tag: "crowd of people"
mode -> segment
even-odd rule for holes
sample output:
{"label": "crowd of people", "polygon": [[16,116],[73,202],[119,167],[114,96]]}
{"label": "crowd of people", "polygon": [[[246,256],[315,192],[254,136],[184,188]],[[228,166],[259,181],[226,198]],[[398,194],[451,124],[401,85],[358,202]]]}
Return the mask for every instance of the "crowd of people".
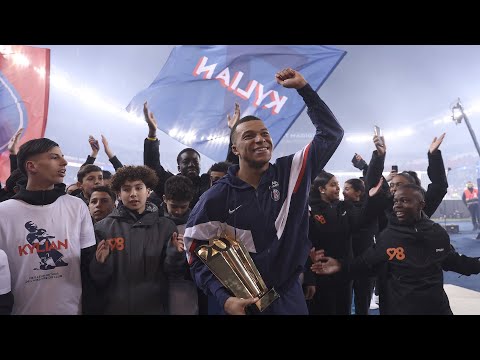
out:
{"label": "crowd of people", "polygon": [[[277,83],[302,97],[315,130],[314,138],[296,153],[279,158],[272,164],[273,142],[267,127],[261,119],[250,115],[242,117],[238,103],[227,121],[231,130],[229,149],[224,162],[215,163],[205,174],[200,174],[201,154],[193,148],[184,148],[177,156],[178,174],[165,170],[160,161],[161,146],[157,136],[157,120],[145,102],[144,115],[148,130],[144,143],[144,165],[123,165],[102,135],[103,149],[115,170],[113,175],[94,164],[102,145],[92,135],[88,140],[92,151],[76,175],[77,183],[63,184],[67,164],[59,144],[47,138],[31,140],[18,147],[22,129],[18,131],[9,143],[11,174],[0,194],[0,314],[78,315],[124,314],[195,315],[231,314],[350,315],[354,300],[356,314],[367,315],[374,288],[380,299],[380,314],[451,314],[448,298],[443,290],[443,269],[467,275],[480,273],[480,260],[456,253],[444,228],[429,219],[447,193],[448,185],[440,147],[445,134],[433,140],[427,152],[429,184],[426,191],[414,171],[392,171],[388,177],[382,177],[387,150],[386,139],[379,135],[373,135],[374,150],[369,164],[357,153],[352,162],[354,166],[363,171],[363,177],[348,179],[343,186],[343,201],[340,197],[341,185],[334,174],[324,169],[343,138],[344,130],[334,115],[299,71],[287,67],[274,75]],[[267,303],[257,291],[243,298],[199,256],[199,249],[208,247],[221,238],[231,238],[246,250],[266,287],[276,293]],[[467,204],[478,204],[478,191],[465,194]]]}

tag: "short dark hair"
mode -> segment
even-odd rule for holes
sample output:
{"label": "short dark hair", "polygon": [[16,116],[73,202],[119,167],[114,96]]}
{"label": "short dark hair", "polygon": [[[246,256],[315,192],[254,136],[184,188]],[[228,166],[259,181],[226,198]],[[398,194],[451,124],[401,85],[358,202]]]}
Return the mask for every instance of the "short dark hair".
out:
{"label": "short dark hair", "polygon": [[[107,186],[95,186],[92,190],[92,194],[95,192],[103,192],[108,193],[108,194],[112,199],[112,200],[115,204],[116,198],[116,194]],[[91,200],[91,197],[90,198]]]}
{"label": "short dark hair", "polygon": [[95,165],[91,164],[88,164],[81,167],[77,174],[77,181],[81,183],[83,183],[83,180],[86,175],[92,172],[102,172],[102,169],[99,167]]}
{"label": "short dark hair", "polygon": [[334,177],[334,175],[323,170],[316,176],[311,185],[309,197],[311,199],[316,199],[320,197],[320,194],[318,190],[319,187],[325,187],[328,182]]}
{"label": "short dark hair", "polygon": [[17,168],[17,169],[13,171],[9,177],[7,179],[5,184],[6,188],[9,192],[13,192],[15,187],[18,183],[21,183],[22,185],[26,185],[27,178],[23,172],[22,173],[21,169]]}
{"label": "short dark hair", "polygon": [[316,192],[318,189],[318,187],[325,187],[328,182],[334,177],[334,175],[328,172],[322,170],[316,177],[312,183],[312,190],[313,188]]}
{"label": "short dark hair", "polygon": [[146,166],[124,166],[118,169],[112,177],[110,186],[112,190],[118,193],[126,181],[130,181],[141,180],[145,184],[147,188],[152,189],[155,187],[158,182],[158,178],[154,170]]}
{"label": "short dark hair", "polygon": [[106,170],[102,170],[103,174],[103,179],[111,179],[112,175],[112,173],[110,171]]}
{"label": "short dark hair", "polygon": [[50,150],[55,147],[59,146],[57,143],[47,138],[40,138],[38,139],[32,139],[21,145],[17,154],[17,166],[24,175],[28,177],[28,174],[25,167],[26,162],[36,155],[48,152]]}
{"label": "short dark hair", "polygon": [[360,191],[362,195],[365,191],[365,186],[362,180],[361,180],[357,178],[353,178],[348,180],[347,179],[346,183],[350,184],[355,191]]}
{"label": "short dark hair", "polygon": [[82,189],[80,188],[78,188],[74,190],[69,194],[72,196],[76,196],[80,194],[81,192],[82,194]]}
{"label": "short dark hair", "polygon": [[228,172],[228,168],[232,165],[234,165],[229,162],[225,161],[221,162],[219,162],[212,165],[208,171],[207,173],[209,176],[211,172],[214,171],[226,173]]}
{"label": "short dark hair", "polygon": [[400,186],[397,190],[397,191],[400,189],[411,189],[415,192],[419,194],[421,196],[421,200],[424,201],[425,199],[425,191],[422,187],[417,185],[413,183],[408,183],[410,184],[404,184]]}
{"label": "short dark hair", "polygon": [[200,161],[201,159],[201,157],[199,152],[192,148],[186,148],[182,150],[181,150],[177,156],[177,165],[181,164],[180,163],[180,158],[183,153],[188,152],[193,152],[197,154]]}
{"label": "short dark hair", "polygon": [[237,121],[231,130],[230,135],[230,143],[234,143],[236,136],[236,129],[238,126],[239,125],[246,122],[256,120],[262,121],[261,119],[255,116],[251,115],[247,115]]}
{"label": "short dark hair", "polygon": [[66,187],[66,191],[68,191],[68,189],[72,186],[77,186],[77,185],[76,181],[75,183],[70,184]]}
{"label": "short dark hair", "polygon": [[166,200],[183,201],[191,201],[194,196],[194,186],[192,181],[188,177],[181,175],[177,175],[171,177],[166,180],[164,188],[164,192]]}
{"label": "short dark hair", "polygon": [[405,171],[402,172],[395,175],[396,176],[401,176],[405,178],[410,184],[413,184],[418,185],[415,179],[409,172]]}
{"label": "short dark hair", "polygon": [[417,173],[414,171],[403,171],[403,173],[406,173],[410,175],[414,180],[416,185],[421,186],[421,182],[419,178]]}

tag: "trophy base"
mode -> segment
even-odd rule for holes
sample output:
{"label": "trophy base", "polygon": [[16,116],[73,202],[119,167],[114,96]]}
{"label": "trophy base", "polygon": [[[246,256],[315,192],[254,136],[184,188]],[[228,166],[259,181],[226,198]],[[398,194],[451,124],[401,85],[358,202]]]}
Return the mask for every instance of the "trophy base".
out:
{"label": "trophy base", "polygon": [[262,312],[274,301],[281,296],[276,292],[274,288],[272,288],[264,294],[256,303],[254,303],[260,312]]}

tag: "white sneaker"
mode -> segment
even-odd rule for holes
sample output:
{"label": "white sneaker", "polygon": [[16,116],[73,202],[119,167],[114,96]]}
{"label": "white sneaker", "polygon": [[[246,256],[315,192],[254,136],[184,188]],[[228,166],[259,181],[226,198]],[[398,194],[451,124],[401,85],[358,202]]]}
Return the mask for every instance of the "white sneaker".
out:
{"label": "white sneaker", "polygon": [[374,310],[379,309],[379,305],[376,303],[375,303],[373,298],[372,298],[369,309],[372,310]]}

